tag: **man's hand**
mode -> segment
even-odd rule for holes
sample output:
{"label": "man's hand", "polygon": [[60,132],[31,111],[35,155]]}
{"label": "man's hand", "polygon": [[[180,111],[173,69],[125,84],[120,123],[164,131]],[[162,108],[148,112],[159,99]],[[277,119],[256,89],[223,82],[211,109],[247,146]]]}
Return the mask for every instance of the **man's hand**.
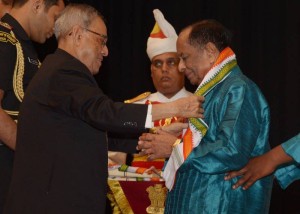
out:
{"label": "man's hand", "polygon": [[269,158],[263,155],[251,159],[245,167],[238,171],[234,171],[230,172],[225,176],[225,180],[229,180],[235,177],[240,176],[242,177],[234,184],[232,188],[236,189],[241,186],[242,186],[244,190],[246,190],[254,184],[257,180],[266,176],[272,173],[273,173],[276,168],[272,162],[270,162]]}
{"label": "man's hand", "polygon": [[186,118],[194,117],[197,118],[204,118],[204,114],[203,116],[204,111],[202,107],[202,103],[204,102],[204,98],[205,97],[201,96],[192,95],[190,96],[176,100],[177,101],[171,102],[174,104],[174,108],[177,108],[179,115],[176,116],[178,116]]}
{"label": "man's hand", "polygon": [[230,172],[225,176],[225,180],[229,180],[237,176],[243,176],[233,185],[233,189],[235,189],[239,187],[239,186],[243,186],[244,191],[245,190],[252,186],[257,180],[264,177],[269,175],[274,172],[279,165],[293,161],[293,160],[290,156],[285,153],[281,145],[279,145],[270,151],[260,156],[254,157],[256,158],[251,159],[245,167],[238,171],[234,171]]}
{"label": "man's hand", "polygon": [[140,154],[143,155],[148,155],[148,160],[150,161],[159,158],[166,158],[170,156],[172,151],[172,146],[175,142],[177,139],[177,137],[161,130],[160,130],[155,134],[145,133],[141,136],[139,138],[137,149],[141,151]]}
{"label": "man's hand", "polygon": [[179,117],[188,118],[192,117],[199,118],[204,118],[204,114],[203,116],[204,111],[202,107],[202,103],[204,102],[204,98],[205,97],[201,96],[192,95],[187,97],[178,99],[178,100],[172,102],[160,104],[156,104],[152,106],[152,121],[154,121],[159,119],[171,117],[175,116]]}

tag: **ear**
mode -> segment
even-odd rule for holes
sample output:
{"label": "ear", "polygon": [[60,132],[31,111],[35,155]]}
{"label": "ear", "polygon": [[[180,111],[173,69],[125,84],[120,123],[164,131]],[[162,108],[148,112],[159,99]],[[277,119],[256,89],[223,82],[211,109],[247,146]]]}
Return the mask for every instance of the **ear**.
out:
{"label": "ear", "polygon": [[35,14],[39,12],[39,10],[40,12],[42,8],[43,10],[44,2],[43,0],[33,0],[32,9]]}
{"label": "ear", "polygon": [[208,42],[205,46],[205,49],[209,58],[210,63],[213,64],[216,60],[219,54],[219,52],[217,48],[212,42]]}
{"label": "ear", "polygon": [[73,42],[76,46],[80,46],[81,43],[83,38],[83,30],[80,26],[76,25],[72,28],[72,31],[70,32],[70,36],[72,36]]}

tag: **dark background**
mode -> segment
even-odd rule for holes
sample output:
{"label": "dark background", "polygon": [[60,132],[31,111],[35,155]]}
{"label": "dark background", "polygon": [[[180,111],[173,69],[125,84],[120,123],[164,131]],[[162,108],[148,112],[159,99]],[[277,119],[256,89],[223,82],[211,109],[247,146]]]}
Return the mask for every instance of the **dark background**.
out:
{"label": "dark background", "polygon": [[[108,43],[109,55],[104,61],[99,73],[96,77],[100,87],[115,101],[122,101],[146,91],[154,91],[150,75],[150,63],[146,53],[146,42],[155,22],[152,10],[158,8],[163,12],[165,17],[174,27],[178,33],[184,27],[198,20],[212,18],[218,20],[234,33],[232,48],[235,52],[240,66],[244,73],[258,84],[266,97],[271,109],[271,122],[270,143],[273,147],[296,135],[300,129],[300,101],[299,97],[300,87],[300,4],[300,0],[254,0],[250,1],[242,0],[128,0],[91,0],[89,1],[70,1],[76,3],[84,3],[92,5],[104,15],[108,29]],[[300,182],[295,182],[285,190],[280,189],[275,180],[273,190],[270,213],[300,213]],[[42,46],[37,46],[41,59],[56,48],[56,44],[53,38]],[[187,88],[194,91],[194,88],[188,84]]]}

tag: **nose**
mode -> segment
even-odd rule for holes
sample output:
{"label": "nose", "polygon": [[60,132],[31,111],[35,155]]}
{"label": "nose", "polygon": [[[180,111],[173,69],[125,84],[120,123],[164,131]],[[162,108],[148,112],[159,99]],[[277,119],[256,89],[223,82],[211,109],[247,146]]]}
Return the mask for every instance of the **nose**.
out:
{"label": "nose", "polygon": [[165,62],[163,62],[162,68],[162,72],[168,72],[169,67],[167,63]]}
{"label": "nose", "polygon": [[184,73],[186,69],[186,68],[185,64],[181,58],[180,59],[178,66],[179,72],[183,72]]}
{"label": "nose", "polygon": [[108,56],[109,51],[107,46],[105,45],[102,49],[101,53],[104,57]]}

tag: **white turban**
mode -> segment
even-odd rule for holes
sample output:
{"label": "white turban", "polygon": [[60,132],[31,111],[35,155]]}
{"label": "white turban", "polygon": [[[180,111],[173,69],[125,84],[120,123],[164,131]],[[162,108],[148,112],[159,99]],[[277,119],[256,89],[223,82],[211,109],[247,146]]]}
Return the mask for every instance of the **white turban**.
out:
{"label": "white turban", "polygon": [[148,39],[147,44],[147,53],[151,61],[154,56],[164,53],[169,52],[177,52],[176,47],[177,35],[175,30],[171,24],[167,21],[165,19],[163,15],[160,10],[157,9],[153,10],[153,11],[156,22],[156,23]]}

